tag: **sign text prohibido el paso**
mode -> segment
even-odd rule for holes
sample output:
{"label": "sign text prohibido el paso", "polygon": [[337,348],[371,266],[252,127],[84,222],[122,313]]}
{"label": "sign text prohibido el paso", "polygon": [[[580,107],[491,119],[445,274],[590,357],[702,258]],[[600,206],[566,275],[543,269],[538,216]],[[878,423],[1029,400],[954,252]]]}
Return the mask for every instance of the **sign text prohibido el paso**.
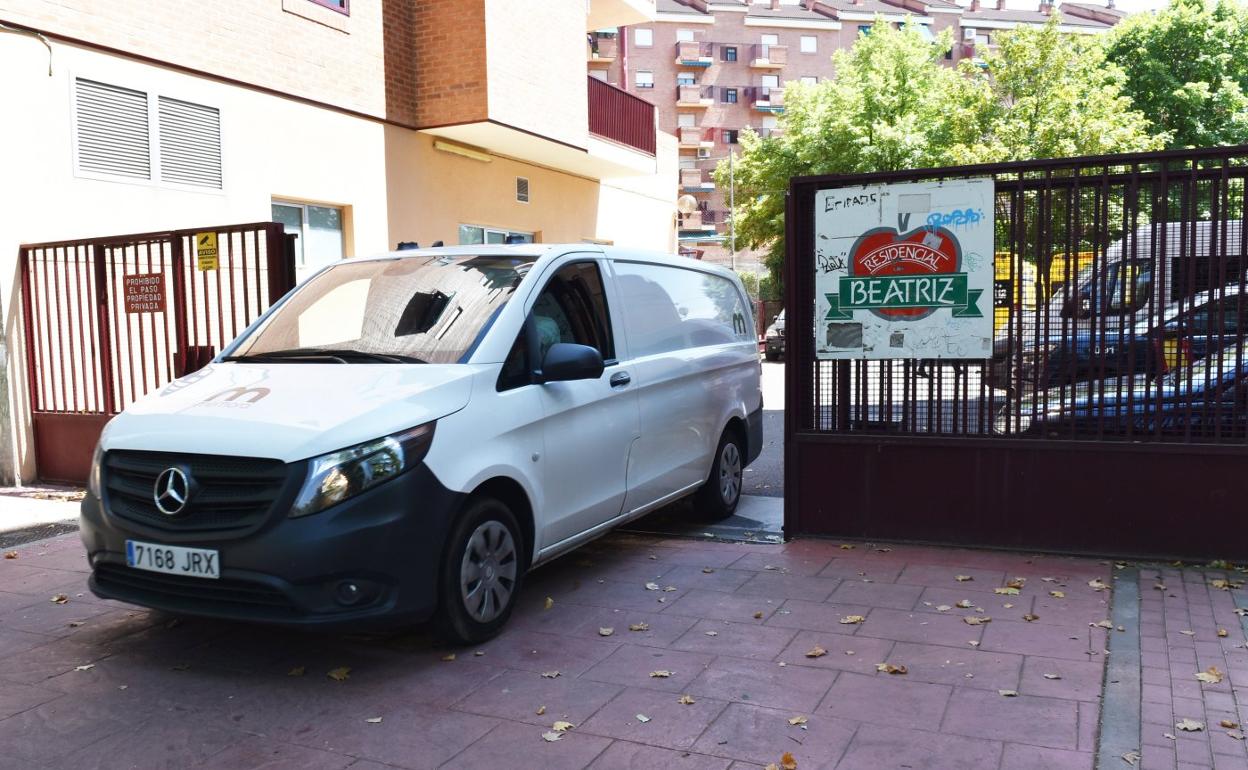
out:
{"label": "sign text prohibido el paso", "polygon": [[914,358],[981,359],[991,357],[993,261],[993,181],[990,177],[936,182],[884,184],[819,190],[815,203],[815,348],[820,359],[909,359]]}

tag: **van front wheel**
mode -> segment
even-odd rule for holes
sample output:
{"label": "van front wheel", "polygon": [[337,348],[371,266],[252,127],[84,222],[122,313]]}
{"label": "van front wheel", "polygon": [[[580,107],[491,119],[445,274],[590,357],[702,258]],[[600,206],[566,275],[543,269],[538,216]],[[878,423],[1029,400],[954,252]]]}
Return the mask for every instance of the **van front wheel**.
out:
{"label": "van front wheel", "polygon": [[439,607],[435,622],[438,634],[450,642],[461,644],[477,644],[492,638],[500,631],[511,614],[522,580],[526,561],[521,550],[523,541],[515,517],[505,504],[493,498],[483,497],[471,501],[453,525],[448,539],[439,581]]}
{"label": "van front wheel", "polygon": [[733,514],[739,502],[742,488],[745,457],[744,443],[737,432],[727,429],[721,438],[715,453],[710,474],[707,480],[699,490],[695,501],[698,511],[712,520],[721,520]]}

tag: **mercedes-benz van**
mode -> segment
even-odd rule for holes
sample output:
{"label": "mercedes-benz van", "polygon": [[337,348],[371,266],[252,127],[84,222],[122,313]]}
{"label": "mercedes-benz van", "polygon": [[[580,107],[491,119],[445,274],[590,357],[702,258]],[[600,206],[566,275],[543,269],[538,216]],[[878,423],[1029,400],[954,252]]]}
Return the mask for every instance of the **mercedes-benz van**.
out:
{"label": "mercedes-benz van", "polygon": [[705,515],[727,517],[740,500],[742,472],[762,448],[760,369],[749,301],[739,279],[729,270],[677,257],[580,244],[458,247],[400,252],[330,264],[280,300],[205,367],[136,402],[108,423],[96,451],[80,529],[92,565],[91,588],[97,595],[179,613],[342,629],[433,620],[444,636],[464,643],[482,641],[501,629],[514,605],[526,571],[625,522],[690,494]]}

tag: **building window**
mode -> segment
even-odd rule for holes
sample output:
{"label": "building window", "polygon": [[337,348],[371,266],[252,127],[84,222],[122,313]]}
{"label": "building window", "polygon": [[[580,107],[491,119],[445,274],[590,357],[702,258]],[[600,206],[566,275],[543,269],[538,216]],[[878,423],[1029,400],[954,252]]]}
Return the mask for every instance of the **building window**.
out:
{"label": "building window", "polygon": [[679,72],[676,77],[676,82],[678,86],[687,85],[696,85],[696,76],[694,73],[686,72]]}
{"label": "building window", "polygon": [[603,69],[589,69],[589,76],[593,78],[598,79],[605,82],[608,75],[607,70]]}
{"label": "building window", "polygon": [[721,55],[722,61],[729,62],[735,62],[738,60],[737,55],[737,48],[734,46],[724,46],[721,50]]}
{"label": "building window", "polygon": [[654,85],[653,71],[644,71],[640,70],[635,72],[635,86],[639,89],[652,89]]}
{"label": "building window", "polygon": [[693,128],[696,124],[696,116],[691,113],[679,113],[677,116],[678,120],[677,127],[688,128]]}
{"label": "building window", "polygon": [[799,81],[804,85],[816,85],[819,79],[815,76],[802,76]]}
{"label": "building window", "polygon": [[459,244],[464,245],[523,243],[533,243],[535,239],[534,233],[470,225],[459,225]]}
{"label": "building window", "polygon": [[273,220],[282,224],[285,233],[297,235],[295,246],[297,268],[306,275],[306,271],[342,259],[344,255],[343,222],[343,208],[273,200],[271,208]]}
{"label": "building window", "polygon": [[778,45],[778,35],[774,34],[762,34],[760,41],[762,45],[770,46],[773,45]]}
{"label": "building window", "polygon": [[694,34],[693,30],[685,29],[676,29],[676,40],[679,42],[689,42],[694,40]]}
{"label": "building window", "polygon": [[349,15],[349,0],[309,0],[318,5],[332,9],[345,15]]}
{"label": "building window", "polygon": [[653,43],[653,30],[648,28],[636,28],[634,31],[634,42],[637,47],[652,47]]}
{"label": "building window", "polygon": [[810,53],[812,54],[817,52],[817,37],[804,35],[800,37],[800,53]]}
{"label": "building window", "polygon": [[760,81],[761,85],[766,88],[774,89],[779,88],[779,75],[762,75]]}
{"label": "building window", "polygon": [[722,102],[725,103],[733,104],[738,102],[738,92],[736,88],[724,88],[722,91]]}
{"label": "building window", "polygon": [[530,186],[529,179],[522,177],[516,177],[516,201],[523,203],[530,203]]}
{"label": "building window", "polygon": [[735,129],[722,129],[721,139],[723,144],[737,144],[739,131]]}
{"label": "building window", "polygon": [[858,25],[858,31],[859,35],[869,35],[871,30],[871,25]]}

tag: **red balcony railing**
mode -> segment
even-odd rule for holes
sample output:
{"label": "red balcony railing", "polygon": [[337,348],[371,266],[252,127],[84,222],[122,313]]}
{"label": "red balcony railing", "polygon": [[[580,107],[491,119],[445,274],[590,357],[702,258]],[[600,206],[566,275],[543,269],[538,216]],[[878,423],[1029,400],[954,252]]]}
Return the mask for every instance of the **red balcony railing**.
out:
{"label": "red balcony railing", "polygon": [[656,137],[655,108],[653,104],[595,78],[588,76],[589,131],[596,136],[623,144],[650,155],[656,155]]}

